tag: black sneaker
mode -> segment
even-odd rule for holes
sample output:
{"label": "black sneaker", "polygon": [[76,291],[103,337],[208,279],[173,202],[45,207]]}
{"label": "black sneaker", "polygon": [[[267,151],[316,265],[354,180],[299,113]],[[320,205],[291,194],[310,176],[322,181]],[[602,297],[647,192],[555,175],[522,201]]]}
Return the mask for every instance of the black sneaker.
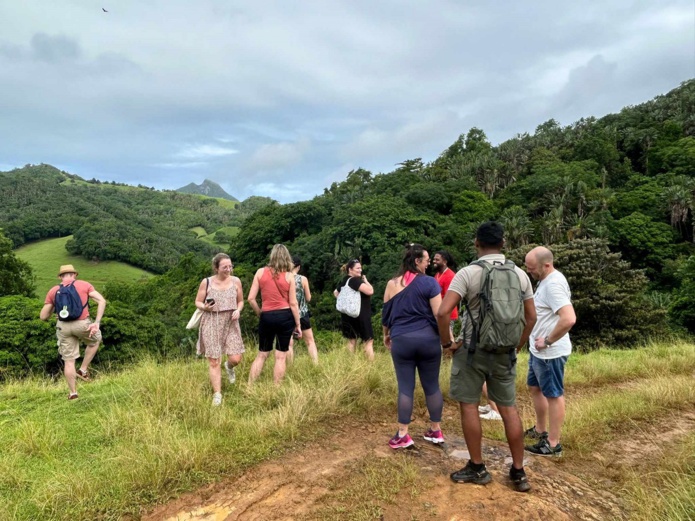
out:
{"label": "black sneaker", "polygon": [[539,440],[543,438],[543,437],[547,437],[548,433],[546,432],[539,432],[536,430],[536,426],[535,425],[525,431],[524,432],[524,437],[526,438],[537,439]]}
{"label": "black sneaker", "polygon": [[550,447],[547,436],[542,438],[534,445],[525,447],[525,450],[533,454],[544,456],[554,456],[558,457],[562,455],[562,447],[559,442],[555,447]]}
{"label": "black sneaker", "polygon": [[484,485],[488,483],[492,480],[491,476],[484,465],[480,471],[474,470],[471,465],[471,461],[469,461],[465,467],[451,474],[450,477],[455,483],[473,483],[481,485]]}
{"label": "black sneaker", "polygon": [[531,488],[527,477],[523,468],[519,470],[511,466],[509,475],[515,490],[519,492],[528,492]]}

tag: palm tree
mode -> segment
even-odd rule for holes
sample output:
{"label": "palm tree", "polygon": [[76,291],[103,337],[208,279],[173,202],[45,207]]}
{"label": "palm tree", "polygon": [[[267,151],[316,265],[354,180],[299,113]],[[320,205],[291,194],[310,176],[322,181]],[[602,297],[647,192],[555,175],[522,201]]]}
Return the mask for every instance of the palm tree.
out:
{"label": "palm tree", "polygon": [[507,248],[514,249],[528,244],[533,229],[531,221],[528,216],[526,211],[520,206],[512,206],[504,211],[500,218],[500,223],[504,226],[506,244]]}

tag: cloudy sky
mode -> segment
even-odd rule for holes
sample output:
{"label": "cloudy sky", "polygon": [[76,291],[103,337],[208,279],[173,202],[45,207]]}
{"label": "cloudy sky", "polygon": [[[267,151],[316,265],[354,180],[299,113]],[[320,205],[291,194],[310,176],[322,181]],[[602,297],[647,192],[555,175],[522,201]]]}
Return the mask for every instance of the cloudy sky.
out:
{"label": "cloudy sky", "polygon": [[287,202],[311,198],[356,167],[386,173],[404,159],[419,157],[430,161],[473,125],[482,128],[495,144],[553,118],[566,125],[583,116],[600,116],[649,99],[695,76],[695,1],[689,0],[632,1],[628,0],[574,1],[366,0],[265,1],[181,0],[24,0],[0,2],[0,171],[30,163],[49,163],[81,176],[171,189],[209,177],[239,199],[259,194]]}

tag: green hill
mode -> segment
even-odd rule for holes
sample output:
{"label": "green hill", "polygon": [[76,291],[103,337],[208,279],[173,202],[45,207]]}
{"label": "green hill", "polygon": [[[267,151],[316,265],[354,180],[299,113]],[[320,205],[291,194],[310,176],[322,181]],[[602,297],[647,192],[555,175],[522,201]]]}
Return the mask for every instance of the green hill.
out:
{"label": "green hill", "polygon": [[65,250],[65,245],[72,236],[38,241],[24,246],[16,250],[16,255],[21,259],[30,264],[36,277],[36,293],[39,298],[43,298],[48,290],[58,283],[57,273],[60,266],[66,264],[73,264],[79,273],[79,279],[90,281],[98,291],[103,292],[106,282],[132,282],[149,279],[153,275],[146,271],[118,261],[106,261],[94,262],[86,260],[79,256],[71,255]]}

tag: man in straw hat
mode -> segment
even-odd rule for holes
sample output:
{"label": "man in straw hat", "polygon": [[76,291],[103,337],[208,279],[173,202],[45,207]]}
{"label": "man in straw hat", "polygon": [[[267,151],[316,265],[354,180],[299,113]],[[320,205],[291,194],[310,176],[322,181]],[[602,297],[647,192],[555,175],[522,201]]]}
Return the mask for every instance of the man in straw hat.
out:
{"label": "man in straw hat", "polygon": [[[69,388],[69,401],[78,398],[76,387],[76,377],[85,381],[89,380],[88,368],[98,349],[102,336],[100,330],[100,321],[105,310],[106,302],[102,295],[88,282],[76,279],[78,274],[72,264],[61,266],[58,275],[61,282],[49,290],[40,314],[40,320],[48,320],[55,312],[57,319],[56,329],[59,353],[64,361],[64,372]],[[98,303],[96,320],[92,323],[89,316],[88,302],[90,298]],[[80,357],[79,345],[82,340],[86,345],[83,361],[79,369],[75,369],[75,360]],[[61,310],[56,310],[57,304],[63,306]]]}

